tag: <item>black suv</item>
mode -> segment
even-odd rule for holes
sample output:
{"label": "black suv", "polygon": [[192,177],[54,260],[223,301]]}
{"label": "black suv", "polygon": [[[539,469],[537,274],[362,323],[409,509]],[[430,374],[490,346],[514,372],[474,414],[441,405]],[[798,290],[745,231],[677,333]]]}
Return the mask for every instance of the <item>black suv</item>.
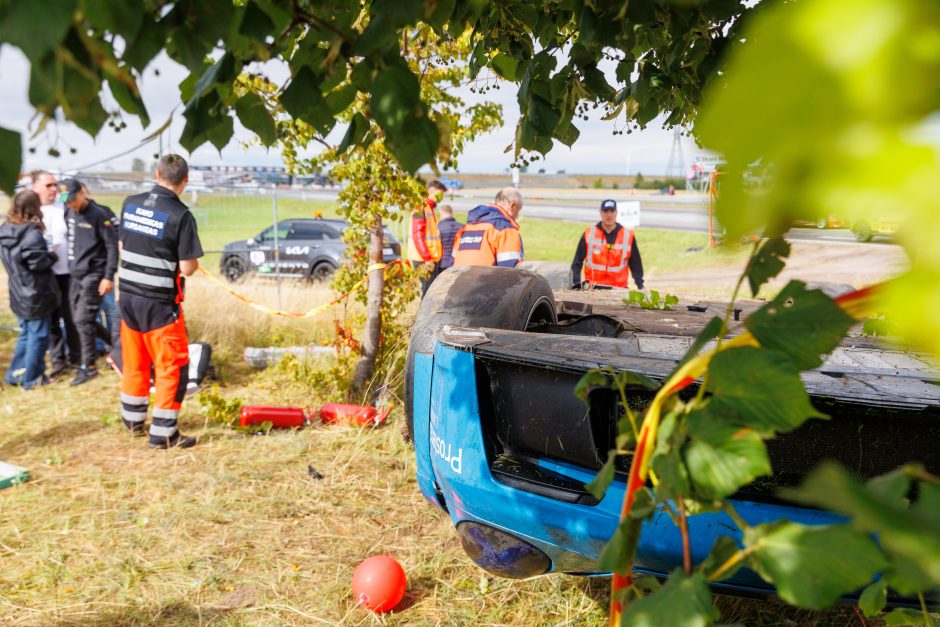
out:
{"label": "black suv", "polygon": [[[282,276],[305,279],[310,282],[327,282],[341,263],[345,250],[342,233],[347,227],[346,221],[341,219],[292,219],[278,222],[276,226],[279,252],[279,264],[275,258],[275,226],[269,227],[253,238],[229,243],[224,247],[221,260],[221,272],[231,283],[240,280],[250,271],[265,276],[274,276],[278,268]],[[384,230],[385,245],[382,258],[386,263],[400,258],[401,246],[389,231]]]}

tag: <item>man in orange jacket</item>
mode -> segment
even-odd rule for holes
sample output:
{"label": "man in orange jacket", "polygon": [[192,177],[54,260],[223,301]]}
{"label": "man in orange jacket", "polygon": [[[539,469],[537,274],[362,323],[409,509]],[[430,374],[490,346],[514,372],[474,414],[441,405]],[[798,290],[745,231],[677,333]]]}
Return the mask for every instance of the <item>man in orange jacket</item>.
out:
{"label": "man in orange jacket", "polygon": [[414,268],[426,264],[431,266],[430,273],[421,279],[422,289],[422,297],[440,270],[439,263],[442,257],[442,247],[436,211],[437,204],[442,200],[447,189],[440,181],[434,180],[429,184],[427,197],[423,209],[413,211],[411,215],[408,249],[408,259]]}
{"label": "man in orange jacket", "polygon": [[[642,262],[633,229],[625,228],[617,222],[617,202],[609,198],[601,203],[600,213],[601,221],[587,228],[580,240],[571,267],[572,288],[578,289],[584,285],[592,287],[607,288],[627,288],[631,271],[638,289],[642,290],[644,284]],[[581,278],[582,265],[584,269],[584,283]]]}
{"label": "man in orange jacket", "polygon": [[454,266],[478,265],[487,266],[514,267],[523,260],[523,247],[518,224],[516,220],[522,208],[523,203],[521,194],[514,187],[506,187],[498,193],[494,205],[480,205],[469,212],[467,223],[456,235],[453,249]]}

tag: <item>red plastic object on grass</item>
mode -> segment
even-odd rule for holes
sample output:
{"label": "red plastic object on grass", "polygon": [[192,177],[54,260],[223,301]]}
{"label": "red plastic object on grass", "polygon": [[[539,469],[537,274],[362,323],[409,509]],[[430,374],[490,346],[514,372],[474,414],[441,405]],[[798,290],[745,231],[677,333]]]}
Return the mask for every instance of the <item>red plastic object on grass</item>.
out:
{"label": "red plastic object on grass", "polygon": [[394,609],[401,601],[405,594],[407,587],[407,578],[402,566],[393,558],[386,555],[377,555],[369,558],[360,563],[354,572],[352,582],[352,591],[357,604],[364,606],[375,612],[385,612]]}
{"label": "red plastic object on grass", "polygon": [[303,409],[295,407],[261,406],[242,406],[240,414],[239,425],[244,426],[260,425],[266,422],[270,422],[273,428],[283,429],[304,427],[310,423],[307,414]]}
{"label": "red plastic object on grass", "polygon": [[374,407],[357,405],[334,403],[327,403],[320,408],[319,417],[322,422],[331,424],[352,423],[361,426],[371,426],[376,427],[384,423],[391,411],[391,405],[380,411]]}

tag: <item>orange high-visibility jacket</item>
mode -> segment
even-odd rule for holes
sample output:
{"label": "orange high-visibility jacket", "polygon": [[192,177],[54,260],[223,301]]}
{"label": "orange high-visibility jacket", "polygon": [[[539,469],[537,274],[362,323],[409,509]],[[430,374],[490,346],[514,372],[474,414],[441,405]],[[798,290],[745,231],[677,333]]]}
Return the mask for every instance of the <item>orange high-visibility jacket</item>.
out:
{"label": "orange high-visibility jacket", "polygon": [[413,211],[411,217],[411,226],[408,244],[408,260],[416,262],[437,262],[441,260],[443,251],[436,212],[435,213],[436,202],[430,199],[426,199],[423,211]]}
{"label": "orange high-visibility jacket", "polygon": [[612,245],[607,243],[606,234],[601,227],[595,225],[587,228],[584,234],[587,252],[584,265],[584,272],[585,280],[593,284],[612,287],[627,287],[630,274],[628,265],[633,245],[634,233],[632,229],[620,228],[615,241]]}
{"label": "orange high-visibility jacket", "polygon": [[455,237],[453,252],[454,266],[463,266],[472,265],[514,267],[523,260],[523,247],[518,225],[514,219],[498,206],[481,205],[469,211],[467,224],[459,231]]}

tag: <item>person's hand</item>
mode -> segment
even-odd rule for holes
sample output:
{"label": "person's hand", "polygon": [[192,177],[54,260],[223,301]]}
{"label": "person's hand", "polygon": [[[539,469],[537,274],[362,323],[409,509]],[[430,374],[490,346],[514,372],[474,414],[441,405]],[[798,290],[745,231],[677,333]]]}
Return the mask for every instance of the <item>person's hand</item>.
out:
{"label": "person's hand", "polygon": [[98,292],[100,296],[104,296],[112,291],[114,285],[112,280],[102,279],[98,287]]}

